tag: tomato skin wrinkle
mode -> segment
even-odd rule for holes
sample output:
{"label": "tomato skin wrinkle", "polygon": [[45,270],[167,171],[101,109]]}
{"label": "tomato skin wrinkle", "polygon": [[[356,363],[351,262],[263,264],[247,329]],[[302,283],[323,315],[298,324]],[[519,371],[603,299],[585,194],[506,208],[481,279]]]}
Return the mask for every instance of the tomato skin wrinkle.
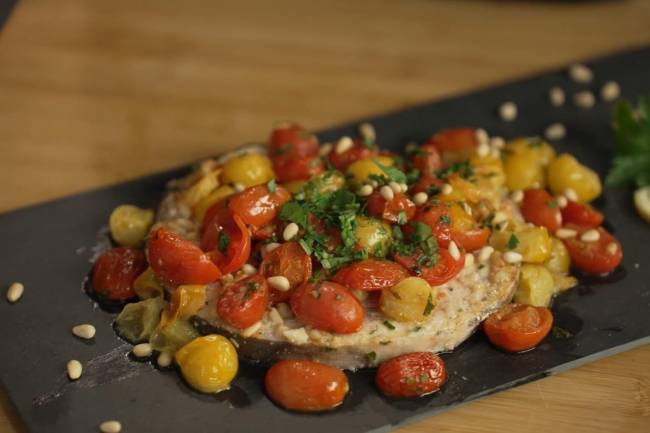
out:
{"label": "tomato skin wrinkle", "polygon": [[270,252],[265,255],[259,268],[260,274],[266,277],[279,276],[284,276],[289,280],[290,288],[288,291],[281,291],[271,288],[270,291],[271,302],[274,304],[285,301],[290,298],[293,290],[298,286],[308,281],[312,274],[312,260],[310,256],[306,254],[301,246],[296,242],[285,242]]}
{"label": "tomato skin wrinkle", "polygon": [[376,385],[383,394],[392,397],[405,398],[420,397],[439,390],[446,381],[447,375],[444,363],[440,357],[429,352],[416,352],[399,356],[382,363],[377,371],[375,378]]}
{"label": "tomato skin wrinkle", "polygon": [[276,218],[280,208],[285,203],[290,199],[291,195],[286,189],[280,186],[276,186],[275,191],[270,193],[267,185],[258,185],[245,190],[232,196],[228,202],[228,207],[235,213],[241,217],[242,221],[246,224],[260,227],[270,223]]}
{"label": "tomato skin wrinkle", "polygon": [[135,248],[125,247],[116,247],[108,250],[101,254],[93,266],[92,281],[93,291],[98,294],[104,296],[113,301],[123,301],[135,297],[136,293],[133,289],[133,282],[146,268],[146,264],[145,257],[142,251]]}
{"label": "tomato skin wrinkle", "polygon": [[567,204],[561,211],[564,223],[570,223],[582,226],[595,228],[601,225],[604,220],[604,215],[600,212],[596,210],[591,206],[587,204],[582,204],[569,200],[568,200]]}
{"label": "tomato skin wrinkle", "polygon": [[217,312],[220,318],[230,325],[239,329],[244,329],[256,323],[261,320],[269,304],[269,293],[267,283],[265,278],[259,275],[254,275],[227,286],[224,288],[217,303]]}
{"label": "tomato skin wrinkle", "polygon": [[366,291],[375,291],[394,286],[402,280],[409,276],[408,272],[401,264],[386,260],[366,259],[351,264],[339,270],[334,276],[332,280],[350,289]]}
{"label": "tomato skin wrinkle", "polygon": [[413,256],[396,255],[395,260],[411,272],[412,275],[420,277],[424,279],[433,286],[443,284],[456,276],[462,269],[464,265],[464,261],[465,253],[461,252],[461,256],[458,261],[453,258],[447,249],[439,249],[438,256],[435,266],[430,267],[418,264],[417,259],[420,253],[416,252]]}
{"label": "tomato skin wrinkle", "polygon": [[536,225],[545,227],[553,232],[560,228],[562,224],[562,214],[558,205],[550,194],[546,190],[540,189],[529,189],[524,192],[524,196],[521,205],[521,211],[526,221],[530,222]]}
{"label": "tomato skin wrinkle", "polygon": [[[211,259],[220,269],[224,273],[230,273],[239,270],[249,259],[251,252],[251,237],[248,229],[239,215],[234,213],[231,209],[223,207],[206,226],[201,239],[201,248],[206,251]],[[221,251],[218,246],[220,237],[225,235],[229,239],[225,251]]]}

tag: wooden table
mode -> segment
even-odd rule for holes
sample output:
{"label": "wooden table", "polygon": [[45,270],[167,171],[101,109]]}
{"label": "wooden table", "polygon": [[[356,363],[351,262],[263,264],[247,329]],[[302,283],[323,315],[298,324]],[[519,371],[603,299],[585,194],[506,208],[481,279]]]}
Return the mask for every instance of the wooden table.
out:
{"label": "wooden table", "polygon": [[[650,42],[650,3],[644,0],[601,2],[548,2],[383,0],[308,2],[293,0],[239,2],[235,5],[211,1],[114,0],[108,3],[79,0],[24,1],[19,4],[0,38],[0,211],[127,179],[210,155],[247,141],[263,139],[275,119],[297,119],[312,129],[471,89],[636,44]],[[468,432],[535,432],[650,431],[650,345],[546,379],[513,389],[403,428],[400,433],[459,431]],[[25,432],[1,391],[0,433]]]}

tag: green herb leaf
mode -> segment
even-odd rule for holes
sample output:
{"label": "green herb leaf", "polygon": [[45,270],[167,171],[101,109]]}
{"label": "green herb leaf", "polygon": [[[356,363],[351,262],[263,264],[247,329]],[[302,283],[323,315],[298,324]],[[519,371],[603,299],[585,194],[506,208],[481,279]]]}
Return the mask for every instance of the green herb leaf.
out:
{"label": "green herb leaf", "polygon": [[407,219],[406,215],[404,211],[400,211],[397,216],[397,223],[398,225],[402,225],[406,224],[407,220]]}
{"label": "green herb leaf", "polygon": [[384,326],[390,330],[395,330],[396,328],[390,321],[386,320],[383,323]]}
{"label": "green herb leaf", "polygon": [[230,243],[230,237],[225,231],[221,231],[219,235],[218,242],[218,247],[219,251],[225,254]]}
{"label": "green herb leaf", "polygon": [[512,250],[516,248],[520,242],[517,236],[513,233],[512,233],[509,239],[507,244],[507,248],[510,250]]}
{"label": "green herb leaf", "polygon": [[641,97],[635,109],[629,101],[620,100],[615,106],[613,112],[613,127],[616,146],[616,156],[613,160],[613,165],[606,179],[607,184],[616,184],[633,183],[640,187],[650,184],[650,97]]}
{"label": "green herb leaf", "polygon": [[271,179],[267,184],[267,188],[269,192],[274,193],[276,192],[276,181],[275,179]]}
{"label": "green herb leaf", "polygon": [[431,294],[430,292],[427,301],[427,303],[423,312],[424,317],[425,316],[429,316],[433,310],[435,306],[435,304],[433,302],[432,292]]}
{"label": "green herb leaf", "polygon": [[372,364],[375,362],[377,357],[376,352],[373,351],[366,354],[366,357],[369,363]]}
{"label": "green herb leaf", "polygon": [[407,179],[406,175],[400,170],[394,167],[381,164],[377,159],[374,159],[375,164],[385,173],[388,179],[400,183],[406,183]]}

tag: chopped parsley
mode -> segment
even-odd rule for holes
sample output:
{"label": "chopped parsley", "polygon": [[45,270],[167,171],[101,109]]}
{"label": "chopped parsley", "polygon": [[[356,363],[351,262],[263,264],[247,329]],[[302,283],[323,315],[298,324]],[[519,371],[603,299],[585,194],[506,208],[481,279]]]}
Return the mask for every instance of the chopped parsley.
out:
{"label": "chopped parsley", "polygon": [[507,246],[508,249],[511,250],[515,249],[519,244],[520,242],[517,236],[513,233],[512,233],[508,241]]}
{"label": "chopped parsley", "polygon": [[416,169],[413,169],[406,173],[406,184],[411,185],[418,181],[420,177],[420,171]]}
{"label": "chopped parsley", "polygon": [[230,243],[230,237],[225,231],[221,231],[219,235],[218,242],[218,247],[219,251],[225,254],[227,250]]}
{"label": "chopped parsley", "polygon": [[546,206],[549,208],[557,208],[558,206],[558,205],[557,201],[553,200],[550,200],[546,202]]}
{"label": "chopped parsley", "polygon": [[424,317],[425,316],[429,316],[433,310],[435,306],[435,304],[433,302],[433,298],[432,293],[429,293],[428,300],[427,298],[427,303],[423,312]]}
{"label": "chopped parsley", "polygon": [[396,328],[390,321],[386,320],[383,323],[384,326],[390,330],[395,330]]}
{"label": "chopped parsley", "polygon": [[366,354],[366,357],[369,363],[373,363],[375,362],[377,357],[376,352],[373,351]]}
{"label": "chopped parsley", "polygon": [[527,143],[529,148],[538,148],[542,146],[543,144],[543,140],[538,137],[532,137],[528,139]]}
{"label": "chopped parsley", "polygon": [[439,220],[441,224],[448,225],[452,224],[451,223],[451,219],[450,216],[445,214],[445,215],[440,216]]}
{"label": "chopped parsley", "polygon": [[267,184],[267,188],[269,192],[274,193],[276,192],[276,181],[275,179],[271,179]]}
{"label": "chopped parsley", "polygon": [[406,215],[404,211],[400,211],[397,216],[397,223],[398,225],[402,225],[406,224],[407,220],[407,219]]}
{"label": "chopped parsley", "polygon": [[377,159],[374,159],[375,164],[384,172],[386,176],[390,181],[394,181],[400,183],[407,183],[407,176],[400,170],[394,167],[381,164]]}
{"label": "chopped parsley", "polygon": [[457,173],[462,177],[466,179],[470,179],[474,177],[474,169],[468,160],[463,162],[456,163],[444,169],[436,170],[435,174],[441,179],[446,179],[452,175]]}

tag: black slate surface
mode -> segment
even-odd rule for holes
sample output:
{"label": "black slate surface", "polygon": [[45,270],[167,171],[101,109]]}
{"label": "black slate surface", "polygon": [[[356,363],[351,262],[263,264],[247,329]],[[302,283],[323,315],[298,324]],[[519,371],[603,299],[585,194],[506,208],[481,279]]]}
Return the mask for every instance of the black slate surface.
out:
{"label": "black slate surface", "polygon": [[[114,316],[97,308],[82,292],[82,282],[90,267],[91,247],[106,236],[97,230],[105,225],[111,209],[122,202],[155,207],[166,181],[187,171],[183,168],[0,215],[0,288],[19,280],[27,286],[24,297],[16,306],[0,301],[0,328],[3,338],[0,378],[31,432],[95,432],[100,420],[121,419],[125,432],[334,432],[385,432],[401,423],[448,409],[454,405],[561,371],[650,341],[650,228],[635,215],[629,188],[608,188],[596,205],[607,214],[607,223],[623,244],[625,257],[621,268],[606,279],[584,279],[579,287],[558,298],[553,307],[557,325],[573,334],[571,338],[548,337],[538,349],[521,355],[509,355],[492,348],[478,332],[453,353],[443,355],[449,371],[449,381],[441,392],[415,401],[389,401],[380,396],[373,387],[373,369],[350,375],[352,393],[340,409],[325,415],[292,414],[275,407],[262,393],[263,368],[244,365],[231,391],[215,396],[205,396],[189,390],[174,371],[158,372],[150,364],[131,361],[125,356],[130,347],[118,339],[110,327]],[[423,140],[440,127],[475,126],[506,137],[539,134],[550,122],[561,121],[567,126],[568,136],[556,148],[569,151],[603,175],[609,166],[612,135],[609,125],[611,105],[599,102],[594,109],[585,111],[571,105],[556,109],[547,104],[547,89],[556,84],[572,91],[583,87],[570,82],[563,71],[555,71],[532,78],[454,98],[368,119],[374,123],[381,143],[396,149],[411,140]],[[614,79],[621,83],[625,98],[650,93],[650,47],[591,62],[597,80],[590,87],[596,91],[605,80]],[[521,113],[516,122],[505,124],[495,115],[495,108],[506,99],[516,101]],[[94,323],[99,331],[92,344],[72,338],[69,330],[74,324]],[[85,375],[77,382],[68,385],[64,364],[73,357],[86,363]],[[357,122],[319,134],[325,140],[353,131]]]}

